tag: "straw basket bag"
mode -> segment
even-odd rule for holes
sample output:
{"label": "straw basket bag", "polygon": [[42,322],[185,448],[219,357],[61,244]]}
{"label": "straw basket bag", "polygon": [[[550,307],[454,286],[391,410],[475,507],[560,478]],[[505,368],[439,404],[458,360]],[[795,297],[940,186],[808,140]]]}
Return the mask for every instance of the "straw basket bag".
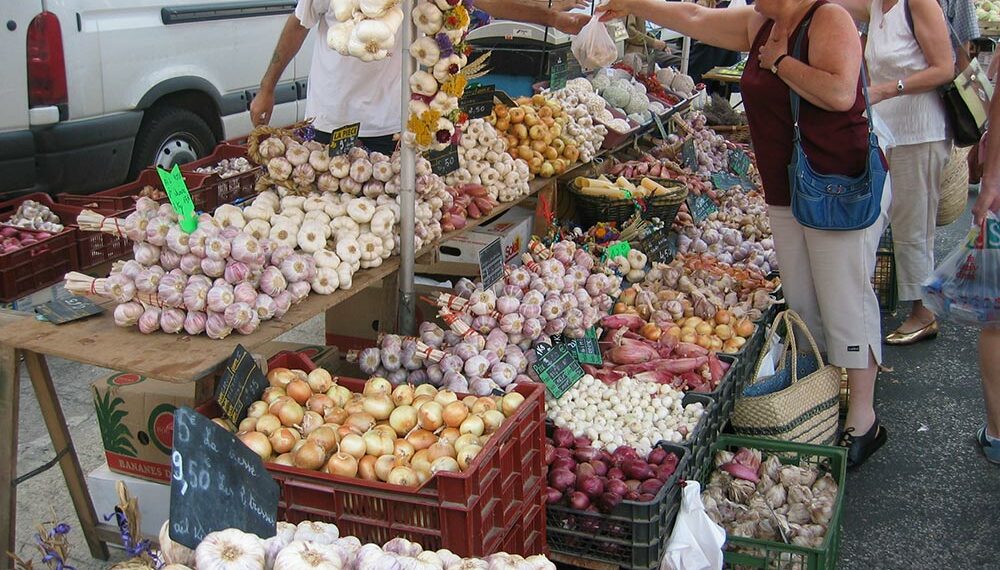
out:
{"label": "straw basket bag", "polygon": [[968,198],[969,172],[967,158],[970,149],[953,146],[951,154],[947,162],[942,176],[936,224],[940,226],[949,225],[958,219],[965,210]]}
{"label": "straw basket bag", "polygon": [[[838,424],[841,374],[838,368],[824,363],[815,341],[799,315],[788,309],[777,316],[769,332],[765,347],[771,346],[783,324],[787,333],[774,376],[757,379],[763,360],[770,356],[765,352],[758,360],[752,382],[736,402],[731,422],[736,434],[779,440],[826,445],[834,442]],[[812,354],[800,355],[797,350],[796,335],[792,333],[798,327],[800,337],[807,339],[812,349]],[[809,361],[814,371],[799,378],[799,366]],[[773,384],[773,391],[767,388],[762,394],[749,396],[744,394],[758,392],[768,383]],[[790,375],[787,367],[790,360]]]}

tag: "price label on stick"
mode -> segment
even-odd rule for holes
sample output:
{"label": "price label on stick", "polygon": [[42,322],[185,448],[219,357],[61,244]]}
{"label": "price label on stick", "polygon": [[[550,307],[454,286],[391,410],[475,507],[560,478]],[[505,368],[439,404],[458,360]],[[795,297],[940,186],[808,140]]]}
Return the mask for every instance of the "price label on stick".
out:
{"label": "price label on stick", "polygon": [[263,538],[275,536],[279,489],[258,455],[225,429],[188,407],[182,406],[174,411],[169,521],[169,535],[172,540],[193,549],[210,533],[228,528],[236,528]]}
{"label": "price label on stick", "polygon": [[244,417],[249,407],[269,385],[265,376],[259,368],[250,353],[241,345],[237,345],[228,361],[216,388],[216,399],[227,418],[237,424]]}
{"label": "price label on stick", "polygon": [[501,240],[499,237],[479,251],[480,274],[484,289],[488,289],[502,279],[504,275],[504,251]]}
{"label": "price label on stick", "polygon": [[584,372],[573,351],[564,344],[556,345],[540,344],[534,348],[538,360],[531,366],[554,398],[559,398],[583,377]]}
{"label": "price label on stick", "polygon": [[192,233],[197,227],[197,220],[194,205],[179,166],[175,164],[169,172],[157,166],[157,171],[169,200],[178,216],[181,229],[187,233]]}
{"label": "price label on stick", "polygon": [[617,257],[621,256],[624,257],[628,255],[632,248],[628,241],[619,241],[609,246],[605,251],[604,260],[612,260]]}
{"label": "price label on stick", "polygon": [[360,123],[354,123],[338,128],[331,133],[331,141],[329,147],[329,156],[337,156],[345,154],[351,150],[355,145],[359,135],[360,129]]}
{"label": "price label on stick", "polygon": [[429,151],[424,155],[431,164],[432,173],[442,177],[458,169],[460,164],[456,145],[450,145],[442,151]]}
{"label": "price label on stick", "polygon": [[573,346],[576,353],[577,359],[580,363],[601,366],[603,362],[596,333],[594,328],[590,326],[587,330],[584,337],[573,339]]}
{"label": "price label on stick", "polygon": [[478,85],[466,88],[464,93],[459,102],[459,106],[468,116],[470,120],[489,116],[493,112],[495,92],[495,86],[491,85]]}
{"label": "price label on stick", "polygon": [[697,153],[694,141],[692,139],[688,139],[683,144],[681,149],[682,155],[682,165],[686,168],[692,171],[697,171],[698,167],[698,162]]}
{"label": "price label on stick", "polygon": [[688,196],[686,200],[689,211],[695,224],[698,224],[705,220],[708,216],[717,211],[717,207],[713,201],[706,195],[699,195],[695,196]]}

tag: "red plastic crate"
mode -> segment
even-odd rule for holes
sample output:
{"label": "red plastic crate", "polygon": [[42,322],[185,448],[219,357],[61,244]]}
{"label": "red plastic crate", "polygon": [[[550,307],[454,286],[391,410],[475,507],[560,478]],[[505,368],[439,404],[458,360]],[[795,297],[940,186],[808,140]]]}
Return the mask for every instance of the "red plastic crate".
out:
{"label": "red plastic crate", "polygon": [[0,256],[0,301],[10,302],[61,281],[66,273],[80,268],[77,241],[78,231],[74,224],[79,209],[56,205],[45,193],[34,193],[12,200],[0,203],[0,220],[7,220],[17,209],[22,202],[30,199],[44,204],[52,209],[65,227],[63,231],[35,244]]}
{"label": "red plastic crate", "polygon": [[[119,218],[134,209],[139,190],[148,185],[163,191],[162,183],[155,169],[145,169],[139,176],[137,180],[108,190],[89,195],[79,195],[63,193],[57,196],[57,200],[63,204],[117,213]],[[183,173],[184,178],[196,210],[210,212],[217,206],[215,194],[203,187],[204,182],[208,175],[189,173]],[[168,203],[169,199],[165,196],[157,200],[158,203]]]}
{"label": "red plastic crate", "polygon": [[[395,537],[406,538],[432,550],[446,548],[461,556],[482,556],[501,551],[524,555],[544,553],[547,547],[544,502],[544,386],[540,384],[523,384],[516,389],[526,398],[515,415],[508,419],[484,447],[466,473],[438,473],[420,487],[412,489],[354,478],[347,478],[268,463],[266,467],[280,487],[278,518],[295,523],[306,520],[334,522],[342,534],[356,536],[364,543],[382,544]],[[269,359],[269,368],[282,367],[309,371],[316,367],[309,358],[299,353],[282,352]],[[340,376],[338,383],[357,393],[363,391],[364,381]]]}
{"label": "red plastic crate", "polygon": [[[208,174],[202,186],[210,193],[215,186],[216,205],[231,203],[237,199],[250,197],[256,194],[255,187],[256,182],[261,172],[261,166],[256,166],[248,171],[222,179],[218,174]],[[223,159],[231,159],[247,156],[247,146],[222,143],[216,147],[212,154],[199,160],[182,165],[180,170],[185,173],[194,173],[197,168],[213,166]]]}

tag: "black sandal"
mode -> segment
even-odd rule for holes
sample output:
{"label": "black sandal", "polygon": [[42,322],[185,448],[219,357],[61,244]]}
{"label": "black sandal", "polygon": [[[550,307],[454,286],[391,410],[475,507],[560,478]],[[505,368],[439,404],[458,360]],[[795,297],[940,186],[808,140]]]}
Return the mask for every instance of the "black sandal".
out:
{"label": "black sandal", "polygon": [[877,417],[869,431],[862,436],[854,436],[854,428],[847,428],[841,435],[839,445],[847,448],[847,469],[855,469],[861,465],[880,448],[887,442],[887,430],[881,426]]}

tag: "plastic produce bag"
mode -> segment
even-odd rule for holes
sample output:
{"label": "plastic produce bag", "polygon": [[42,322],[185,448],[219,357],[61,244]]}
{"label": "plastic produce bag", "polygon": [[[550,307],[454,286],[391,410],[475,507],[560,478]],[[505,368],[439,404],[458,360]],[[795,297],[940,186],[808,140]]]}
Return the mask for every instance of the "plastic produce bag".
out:
{"label": "plastic produce bag", "polygon": [[964,242],[954,251],[945,258],[928,281],[924,284],[922,300],[934,313],[964,324],[978,326],[1000,326],[1000,221],[995,214],[989,213],[980,226],[973,226]]}
{"label": "plastic produce bag", "polygon": [[666,548],[666,553],[660,565],[660,570],[720,570],[723,566],[723,547],[726,535],[725,530],[710,519],[706,513],[700,495],[700,484],[696,481],[688,480],[682,490],[681,506],[672,532]]}
{"label": "plastic produce bag", "polygon": [[571,51],[584,70],[590,70],[610,65],[616,61],[618,57],[617,48],[604,23],[599,21],[599,15],[595,14],[591,19],[572,40]]}

